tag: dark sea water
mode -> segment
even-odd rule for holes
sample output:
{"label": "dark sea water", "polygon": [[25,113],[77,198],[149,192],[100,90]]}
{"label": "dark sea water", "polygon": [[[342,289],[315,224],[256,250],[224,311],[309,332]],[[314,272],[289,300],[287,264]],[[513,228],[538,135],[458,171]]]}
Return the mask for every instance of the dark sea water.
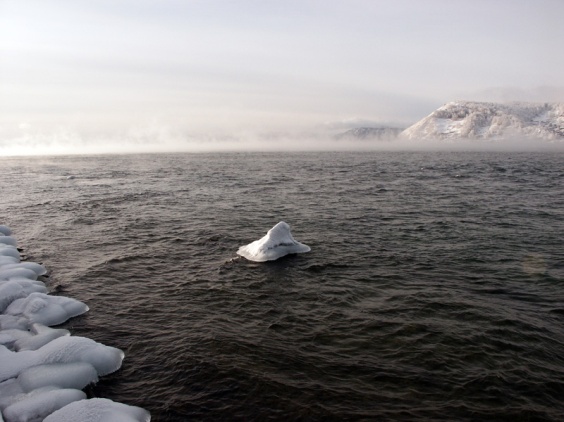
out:
{"label": "dark sea water", "polygon": [[[0,224],[8,224],[30,260],[43,263],[50,269],[52,291],[87,302],[90,312],[67,323],[73,333],[125,350],[123,369],[87,389],[90,396],[104,397],[149,409],[154,421],[216,420],[279,421],[365,420],[564,421],[564,153],[373,153],[256,153],[98,156],[0,159]],[[311,247],[311,252],[268,263],[253,263],[236,257],[236,248],[259,238],[281,219],[290,224],[295,238]]]}

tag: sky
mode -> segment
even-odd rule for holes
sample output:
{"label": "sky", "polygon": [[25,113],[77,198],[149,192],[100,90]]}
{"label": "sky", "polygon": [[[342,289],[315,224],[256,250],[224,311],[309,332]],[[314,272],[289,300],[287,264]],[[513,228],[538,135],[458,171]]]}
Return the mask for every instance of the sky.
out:
{"label": "sky", "polygon": [[307,137],[313,145],[319,137],[360,126],[409,126],[447,102],[456,100],[564,102],[564,24],[564,0],[340,0],[95,0],[0,0],[0,154],[202,150],[228,148],[261,149]]}

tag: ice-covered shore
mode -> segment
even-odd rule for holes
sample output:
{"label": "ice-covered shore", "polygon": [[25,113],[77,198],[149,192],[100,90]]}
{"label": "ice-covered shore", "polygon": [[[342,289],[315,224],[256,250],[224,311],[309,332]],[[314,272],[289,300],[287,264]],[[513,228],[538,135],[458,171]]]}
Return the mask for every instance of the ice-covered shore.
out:
{"label": "ice-covered shore", "polygon": [[22,262],[16,240],[7,226],[0,224],[0,422],[39,421],[77,422],[114,421],[134,422],[151,421],[149,412],[139,407],[117,403],[107,399],[87,399],[82,389],[91,383],[98,382],[98,377],[117,371],[121,366],[124,356],[121,350],[98,343],[88,338],[73,336],[67,330],[51,328],[88,311],[87,305],[72,298],[48,295],[48,289],[40,277],[48,272],[43,265],[30,262]]}

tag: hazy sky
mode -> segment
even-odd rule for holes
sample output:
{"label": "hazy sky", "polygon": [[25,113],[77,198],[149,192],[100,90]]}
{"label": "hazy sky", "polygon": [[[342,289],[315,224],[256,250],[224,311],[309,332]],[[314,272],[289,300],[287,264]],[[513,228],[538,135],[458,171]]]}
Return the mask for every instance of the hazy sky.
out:
{"label": "hazy sky", "polygon": [[408,126],[448,101],[460,99],[499,101],[515,100],[564,101],[564,24],[564,1],[560,0],[365,0],[318,1],[298,0],[200,0],[0,0],[0,152],[42,145],[63,149],[72,144],[82,150],[103,149],[108,145],[160,145],[172,149],[192,139],[204,146],[230,135],[242,143],[264,133],[337,131],[356,125],[390,124]]}

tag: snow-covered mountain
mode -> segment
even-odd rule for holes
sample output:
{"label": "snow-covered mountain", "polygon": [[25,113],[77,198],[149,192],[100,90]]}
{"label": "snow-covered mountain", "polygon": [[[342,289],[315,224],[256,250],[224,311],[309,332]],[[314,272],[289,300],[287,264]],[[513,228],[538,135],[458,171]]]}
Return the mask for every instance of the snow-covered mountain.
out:
{"label": "snow-covered mountain", "polygon": [[367,139],[384,140],[388,140],[396,138],[402,131],[403,129],[396,128],[390,127],[359,127],[348,130],[336,136],[337,139],[342,139],[363,140]]}
{"label": "snow-covered mountain", "polygon": [[407,139],[437,139],[441,140],[458,139],[476,139],[495,140],[516,137],[524,137],[537,138],[549,141],[564,141],[564,103],[515,103],[507,104],[460,101],[446,104],[402,132],[400,136]]}

